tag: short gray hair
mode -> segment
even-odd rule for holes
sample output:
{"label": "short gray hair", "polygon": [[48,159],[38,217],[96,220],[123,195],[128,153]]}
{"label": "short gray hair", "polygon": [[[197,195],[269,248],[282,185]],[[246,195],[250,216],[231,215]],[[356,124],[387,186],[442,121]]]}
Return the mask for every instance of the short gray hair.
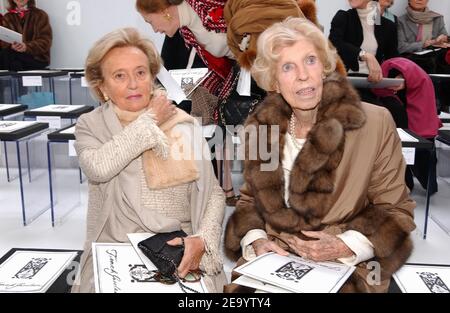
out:
{"label": "short gray hair", "polygon": [[311,42],[315,47],[318,53],[320,59],[324,67],[324,74],[328,75],[335,71],[338,57],[336,50],[318,27],[307,19],[289,17],[283,21],[276,23],[265,30],[259,37],[257,43],[257,56],[251,70],[252,76],[260,87],[268,92],[276,90],[276,82],[275,78],[276,70],[276,66],[280,57],[280,49],[292,46],[297,43],[300,38],[305,38]]}
{"label": "short gray hair", "polygon": [[139,49],[147,56],[149,65],[150,73],[153,78],[157,75],[161,67],[162,61],[155,46],[151,40],[142,36],[136,28],[122,28],[109,33],[104,36],[93,45],[88,54],[85,65],[85,76],[88,83],[93,94],[99,101],[104,102],[105,100],[102,92],[99,87],[103,83],[104,79],[101,67],[106,54],[115,48],[128,47],[135,47]]}

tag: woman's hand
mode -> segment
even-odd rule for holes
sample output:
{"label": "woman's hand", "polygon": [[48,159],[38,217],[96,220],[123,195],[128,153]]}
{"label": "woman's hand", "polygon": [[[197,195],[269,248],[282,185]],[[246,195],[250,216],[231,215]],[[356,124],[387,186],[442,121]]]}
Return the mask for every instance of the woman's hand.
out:
{"label": "woman's hand", "polygon": [[370,53],[366,53],[365,56],[365,61],[369,70],[369,72],[368,81],[376,83],[382,80],[383,79],[381,67],[378,61],[374,55]]}
{"label": "woman's hand", "polygon": [[270,252],[274,252],[281,255],[286,256],[289,254],[289,253],[280,247],[274,242],[264,238],[263,238],[255,240],[252,244],[252,248],[253,247],[257,256]]}
{"label": "woman's hand", "polygon": [[441,35],[439,35],[436,39],[436,44],[444,44],[448,42],[448,36],[443,34]]}
{"label": "woman's hand", "polygon": [[11,49],[18,52],[23,53],[26,51],[27,47],[25,43],[21,43],[13,42],[11,45]]}
{"label": "woman's hand", "polygon": [[[201,259],[205,251],[204,243],[202,238],[198,237],[184,237],[184,254],[180,264],[178,267],[178,273],[179,277],[184,278],[191,270],[195,270],[199,269]],[[182,239],[178,237],[171,240],[166,243],[172,246],[178,246],[183,244]]]}
{"label": "woman's hand", "polygon": [[[395,94],[396,92],[405,88],[405,83],[404,81],[398,86],[386,87],[389,89],[394,91]],[[395,77],[397,79],[404,79],[403,75],[400,74]]]}
{"label": "woman's hand", "polygon": [[303,231],[302,233],[308,237],[315,238],[319,240],[305,241],[300,239],[296,236],[291,236],[287,241],[291,249],[295,251],[299,256],[318,262],[334,260],[339,258],[348,257],[354,255],[353,251],[339,238],[335,235],[331,235],[322,231]]}
{"label": "woman's hand", "polygon": [[158,126],[162,125],[163,124],[176,114],[177,110],[176,106],[169,100],[167,98],[165,95],[157,95],[152,98],[148,107],[152,111],[155,116],[156,121]]}

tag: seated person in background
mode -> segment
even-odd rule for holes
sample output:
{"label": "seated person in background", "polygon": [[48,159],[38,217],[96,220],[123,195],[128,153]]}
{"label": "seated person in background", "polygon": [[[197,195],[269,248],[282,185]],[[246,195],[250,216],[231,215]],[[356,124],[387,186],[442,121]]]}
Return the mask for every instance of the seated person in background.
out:
{"label": "seated person in background", "polygon": [[[223,10],[226,0],[209,1],[189,0],[136,0],[136,8],[146,22],[151,25],[153,31],[163,33],[169,37],[173,37],[178,31],[187,46],[195,49],[197,54],[205,64],[211,72],[201,85],[201,89],[193,95],[194,99],[205,100],[208,112],[212,112],[211,108],[207,106],[216,105],[218,100],[224,98],[230,92],[232,84],[232,69],[234,62],[234,56],[227,44],[227,26],[223,17]],[[235,195],[231,175],[231,160],[224,158],[223,171],[223,186],[226,196],[226,202],[228,206],[234,206],[239,196]],[[169,57],[164,50],[164,58]],[[206,95],[206,90],[212,95]],[[225,151],[223,155],[229,155]],[[198,92],[204,91],[202,95]],[[220,151],[215,151],[217,155]]]}
{"label": "seated person in background", "polygon": [[[450,45],[447,32],[444,21],[444,16],[428,9],[428,0],[408,0],[408,6],[406,9],[407,13],[399,18],[398,25],[399,52],[416,63],[428,73],[450,74],[450,64],[445,57],[449,50]],[[447,110],[450,103],[450,82],[436,82],[440,85],[438,95],[442,109]],[[422,55],[413,54],[428,48],[441,48],[440,50]]]}
{"label": "seated person in background", "polygon": [[[383,78],[380,65],[383,61],[398,55],[397,46],[396,26],[393,22],[377,14],[378,2],[367,0],[348,0],[352,9],[346,11],[342,10],[338,11],[332,20],[329,38],[336,48],[340,56],[343,60],[349,73],[359,73],[368,74],[368,80],[374,82],[379,82]],[[377,97],[368,89],[358,89],[359,94],[364,101],[385,107],[390,111],[398,128],[407,128],[407,118],[406,111],[402,103],[392,97]]]}
{"label": "seated person in background", "polygon": [[[242,257],[241,262],[270,251],[285,254],[287,250],[313,261],[339,260],[344,263],[357,266],[356,270],[340,291],[378,292],[387,291],[391,275],[406,261],[413,249],[409,233],[414,229],[413,212],[415,205],[404,182],[405,164],[401,149],[401,142],[390,114],[383,108],[362,102],[346,78],[335,72],[337,55],[319,28],[303,18],[288,18],[283,22],[275,24],[262,33],[258,40],[256,59],[251,72],[260,87],[271,93],[249,117],[245,125],[256,131],[245,144],[247,149],[244,172],[244,183],[236,209],[229,219],[225,233],[225,248],[230,257]],[[367,281],[367,261],[376,261],[380,263],[381,280],[374,285]],[[278,160],[268,168],[266,158],[254,155],[256,151],[272,151],[271,160]],[[271,125],[280,126],[280,135],[272,136]],[[234,291],[237,285],[229,284],[225,290]],[[260,142],[267,142],[267,147],[257,147]]]}
{"label": "seated person in background", "polygon": [[[90,113],[82,115],[77,123],[75,132],[76,140],[75,146],[81,167],[89,181],[89,202],[87,222],[87,236],[81,261],[80,272],[72,292],[94,292],[91,242],[128,242],[127,233],[146,232],[168,232],[183,229],[189,236],[184,239],[185,250],[183,258],[178,268],[178,277],[184,277],[192,270],[203,269],[206,273],[205,280],[208,290],[220,292],[225,281],[220,253],[220,242],[225,203],[224,194],[216,179],[212,170],[207,142],[200,135],[197,139],[194,134],[201,134],[198,123],[190,116],[170,103],[165,96],[160,94],[153,82],[160,68],[161,60],[153,43],[140,35],[136,29],[124,28],[107,34],[92,46],[86,61],[86,78],[92,91],[103,104]],[[170,241],[169,245],[182,245],[181,237]]]}
{"label": "seated person in background", "polygon": [[8,12],[3,19],[2,26],[22,34],[23,43],[8,43],[0,41],[0,69],[14,71],[44,69],[50,64],[50,51],[52,43],[52,30],[47,13],[35,6],[35,0],[8,0],[9,6]]}
{"label": "seated person in background", "polygon": [[388,19],[396,24],[398,19],[396,15],[392,13],[389,9],[394,3],[394,0],[377,0],[379,3],[381,16],[382,16]]}

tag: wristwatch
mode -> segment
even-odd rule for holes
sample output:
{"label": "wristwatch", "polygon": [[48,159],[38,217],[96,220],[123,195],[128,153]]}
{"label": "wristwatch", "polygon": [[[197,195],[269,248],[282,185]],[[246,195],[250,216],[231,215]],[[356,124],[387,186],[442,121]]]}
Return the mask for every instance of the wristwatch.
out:
{"label": "wristwatch", "polygon": [[365,61],[364,58],[366,54],[366,51],[362,50],[361,50],[358,56],[358,60],[362,62]]}

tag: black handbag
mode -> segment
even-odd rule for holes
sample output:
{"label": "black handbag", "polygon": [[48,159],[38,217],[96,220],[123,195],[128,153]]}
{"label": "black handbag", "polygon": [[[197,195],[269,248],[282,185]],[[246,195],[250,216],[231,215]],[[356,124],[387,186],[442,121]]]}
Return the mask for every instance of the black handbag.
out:
{"label": "black handbag", "polygon": [[239,125],[243,125],[248,116],[263,99],[265,96],[265,92],[257,86],[256,82],[252,78],[251,89],[251,96],[240,96],[236,89],[240,71],[235,69],[235,76],[232,85],[230,94],[219,102],[218,106],[219,116],[219,125],[223,126],[226,125],[231,125],[235,126]]}
{"label": "black handbag", "polygon": [[183,230],[166,233],[158,233],[138,243],[138,246],[157,268],[160,273],[166,277],[175,279],[175,273],[181,261],[184,254],[184,246],[171,246],[167,244],[167,242],[177,237],[186,237],[187,235]]}

